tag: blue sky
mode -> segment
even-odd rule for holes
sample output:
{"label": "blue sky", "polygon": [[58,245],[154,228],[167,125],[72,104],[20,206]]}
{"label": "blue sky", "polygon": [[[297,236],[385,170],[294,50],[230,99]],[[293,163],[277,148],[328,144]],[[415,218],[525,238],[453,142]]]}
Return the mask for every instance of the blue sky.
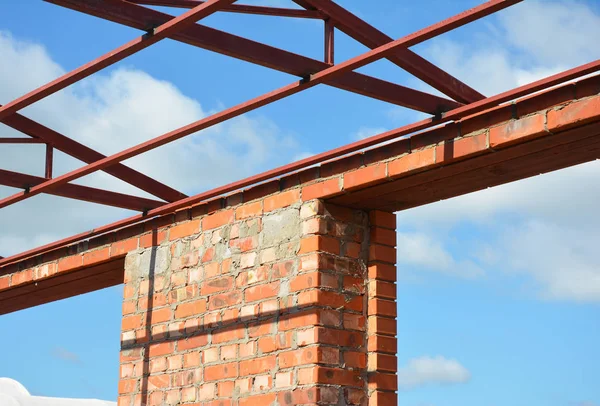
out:
{"label": "blue sky", "polygon": [[[600,406],[600,350],[600,260],[597,254],[600,224],[597,214],[599,164],[589,164],[419,208],[398,214],[399,325],[400,403],[411,406],[505,405]],[[288,75],[166,40],[23,111],[27,115],[105,153],[114,152],[296,80]],[[131,161],[131,165],[190,194],[417,120],[420,114],[322,85]],[[490,95],[600,57],[600,1],[528,1],[413,49],[479,90]],[[18,379],[35,395],[114,399],[117,386],[121,288],[113,288],[0,317],[0,347],[7,349],[0,362],[0,375]],[[136,31],[49,4],[29,0],[0,2],[0,103],[5,103],[137,36]],[[1,211],[0,218],[0,254],[5,256],[127,216],[125,211],[40,196]],[[322,55],[322,26],[317,22],[222,14],[204,20],[207,25],[319,59]],[[376,10],[369,1],[338,1],[395,39],[475,5],[478,1],[378,1]],[[1,168],[36,174],[42,173],[42,148],[18,146],[0,150]],[[387,61],[381,61],[360,71],[429,92],[434,91]],[[341,62],[367,49],[337,32],[336,61]],[[82,183],[129,192],[133,189],[100,173],[83,179]],[[81,165],[76,161],[59,154],[55,172],[64,173]],[[6,127],[0,125],[0,137],[13,135]],[[0,197],[16,191],[0,186]],[[285,0],[273,0],[270,4],[286,5]],[[158,158],[177,155],[177,161]]]}

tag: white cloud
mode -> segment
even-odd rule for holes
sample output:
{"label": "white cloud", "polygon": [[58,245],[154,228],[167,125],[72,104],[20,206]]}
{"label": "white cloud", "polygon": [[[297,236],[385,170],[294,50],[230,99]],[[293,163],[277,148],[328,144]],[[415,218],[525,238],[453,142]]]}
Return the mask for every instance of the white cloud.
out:
{"label": "white cloud", "polygon": [[408,364],[398,369],[398,382],[400,388],[406,390],[425,385],[432,384],[460,384],[468,382],[471,377],[470,371],[457,361],[453,359],[448,359],[442,356],[430,357],[428,356],[411,359]]}
{"label": "white cloud", "polygon": [[[137,144],[212,114],[197,100],[185,95],[170,82],[155,79],[145,72],[121,65],[105,73],[97,74],[80,83],[63,90],[25,109],[23,114],[107,155]],[[189,195],[217,186],[290,161],[295,156],[303,153],[293,136],[286,134],[272,121],[258,115],[245,115],[231,121],[192,135],[129,160],[126,164]],[[0,255],[6,256],[128,216],[126,211],[42,195],[3,209],[0,218]],[[5,32],[0,32],[0,50],[4,63],[0,64],[0,103],[5,103],[61,75],[64,71],[47,53],[41,45],[22,41]],[[0,161],[4,169],[39,175],[43,173],[43,148],[39,146],[19,145],[0,149]],[[103,173],[96,173],[74,182],[117,191],[142,195],[146,194],[117,179]],[[83,163],[58,152],[55,161],[55,176],[80,167]],[[23,136],[3,125],[0,125],[0,136]],[[0,186],[0,195],[7,196],[18,190]]]}
{"label": "white cloud", "polygon": [[[600,238],[600,220],[597,215],[597,203],[600,198],[600,162],[597,161],[398,213],[399,240],[412,250],[399,246],[399,264],[408,264],[406,273],[412,269],[434,271],[462,277],[461,261],[474,264],[475,269],[495,270],[510,276],[525,276],[532,295],[545,300],[566,300],[582,302],[600,302],[600,261],[596,246]],[[534,1],[521,3],[500,13],[497,25],[488,25],[489,31],[470,38],[468,45],[448,40],[436,40],[426,51],[427,56],[450,72],[486,94],[494,94],[600,57],[600,50],[595,39],[600,36],[600,16],[582,2]],[[480,235],[486,238],[478,241]]]}
{"label": "white cloud", "polygon": [[469,279],[480,277],[484,275],[484,271],[476,264],[472,261],[466,260],[459,261],[455,259],[445,246],[443,241],[436,239],[434,235],[417,232],[397,232],[397,241],[398,267],[401,275],[405,270],[418,266],[424,269],[459,277]]}

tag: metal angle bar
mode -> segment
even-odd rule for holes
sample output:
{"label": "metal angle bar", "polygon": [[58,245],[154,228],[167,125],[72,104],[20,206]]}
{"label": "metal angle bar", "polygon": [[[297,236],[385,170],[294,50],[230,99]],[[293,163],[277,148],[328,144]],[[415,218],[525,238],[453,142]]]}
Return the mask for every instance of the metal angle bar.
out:
{"label": "metal angle bar", "polygon": [[[248,14],[273,16],[299,18],[316,19],[323,19],[327,17],[318,10],[310,10],[286,8],[277,7],[259,6],[240,4],[232,4],[234,5],[225,6],[219,11],[227,12]],[[126,0],[131,3],[158,6],[163,6],[181,8],[192,8],[204,2],[199,0]]]}
{"label": "metal angle bar", "polygon": [[[485,96],[412,51],[405,48],[399,49],[386,57],[393,63],[422,80],[436,89],[456,100],[463,103],[469,103],[486,98]],[[310,0],[293,0],[302,6],[310,5],[326,14],[334,23],[337,28],[364,45],[372,49],[392,41],[393,39],[365,21],[332,1]],[[511,1],[512,5],[524,0]]]}
{"label": "metal angle bar", "polygon": [[[301,77],[305,77],[330,66],[324,62],[310,58],[198,24],[195,24],[169,37],[174,40],[287,73]],[[432,114],[453,109],[461,105],[455,101],[436,96],[355,72],[348,72],[327,82],[331,86],[397,105]],[[88,2],[80,0],[47,0],[45,1],[135,28],[144,30],[151,26],[169,21],[173,16],[127,2],[121,2],[118,6],[109,1]]]}
{"label": "metal angle bar", "polygon": [[[48,192],[49,194],[94,203],[137,211],[143,211],[158,207],[164,204],[164,202],[110,191],[84,186],[73,184],[64,184]],[[44,182],[45,178],[0,169],[0,184],[11,187],[26,189]]]}
{"label": "metal angle bar", "polygon": [[28,192],[21,192],[0,200],[0,208],[10,205],[36,195],[59,185],[69,182],[128,159],[181,138],[271,103],[315,86],[326,81],[330,77],[341,74],[345,71],[353,70],[384,57],[388,53],[399,47],[414,45],[432,37],[451,30],[491,12],[509,1],[494,0],[464,12],[459,15],[431,26],[344,62],[333,66],[310,76],[310,79],[293,83],[240,104],[145,142],[83,167],[70,172],[31,188]]}
{"label": "metal angle bar", "polygon": [[327,19],[324,23],[324,62],[330,65],[334,65],[334,37],[335,27],[334,23],[331,19]]}
{"label": "metal angle bar", "polygon": [[149,211],[146,216],[140,214],[85,232],[26,251],[0,260],[0,267],[7,265],[26,258],[89,238],[116,230],[157,216],[164,215],[243,188],[317,164],[388,141],[456,119],[480,112],[494,106],[565,82],[600,70],[600,59],[581,66],[511,90],[486,99],[464,109],[455,109],[440,120],[428,119],[373,136],[320,154],[231,183],[176,202],[167,204]]}
{"label": "metal angle bar", "polygon": [[45,166],[45,178],[48,179],[52,178],[53,168],[53,148],[50,144],[46,144]]}
{"label": "metal angle bar", "polygon": [[[51,145],[56,149],[80,160],[86,163],[90,163],[105,158],[104,155],[78,142],[32,120],[18,113],[16,113],[2,120],[4,124],[29,136],[34,137],[42,143],[47,143]],[[166,185],[123,164],[119,164],[106,169],[105,172],[134,186],[168,202],[173,202],[188,196]]]}
{"label": "metal angle bar", "polygon": [[9,138],[0,138],[0,144],[44,144],[46,143],[42,140],[34,138],[16,138],[13,137]]}
{"label": "metal angle bar", "polygon": [[198,20],[215,12],[223,5],[232,3],[236,0],[210,0],[193,9],[157,27],[149,27],[149,32],[94,60],[34,90],[19,98],[12,101],[0,108],[0,121],[7,116],[36,102],[92,74],[152,45],[182,29],[193,24]]}

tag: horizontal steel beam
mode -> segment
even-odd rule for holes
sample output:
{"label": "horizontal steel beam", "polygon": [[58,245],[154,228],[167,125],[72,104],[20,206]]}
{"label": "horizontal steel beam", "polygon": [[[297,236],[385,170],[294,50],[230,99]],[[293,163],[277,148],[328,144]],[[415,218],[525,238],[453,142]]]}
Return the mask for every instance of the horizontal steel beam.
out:
{"label": "horizontal steel beam", "polygon": [[42,140],[34,138],[20,138],[9,137],[5,138],[0,138],[0,144],[44,144],[46,143]]}
{"label": "horizontal steel beam", "polygon": [[[18,113],[16,113],[2,120],[4,124],[27,135],[50,145],[60,151],[86,163],[91,163],[97,161],[106,157],[106,156],[66,136],[36,122]],[[176,201],[188,196],[150,177],[130,168],[123,164],[119,164],[105,169],[105,172],[134,186],[168,202]]]}
{"label": "horizontal steel beam", "polygon": [[[461,103],[470,103],[486,97],[430,62],[408,49],[398,49],[386,58],[393,63],[450,97]],[[372,49],[393,41],[392,38],[332,1],[312,0],[294,0],[299,4],[304,5],[308,4],[327,15],[335,24],[336,28],[368,47]],[[515,0],[510,3],[515,4],[524,0]]]}
{"label": "horizontal steel beam", "polygon": [[192,206],[216,197],[281,176],[355,152],[385,142],[456,119],[480,112],[497,105],[577,78],[600,70],[600,60],[592,62],[511,90],[486,99],[464,109],[458,109],[450,112],[440,120],[428,119],[389,131],[322,153],[228,184],[176,202],[167,204],[149,211],[146,216],[140,214],[54,242],[0,260],[0,267],[49,251],[81,241],[85,239],[117,230],[157,216],[168,214],[180,209]]}
{"label": "horizontal steel beam", "polygon": [[[311,10],[296,9],[276,7],[259,6],[240,4],[235,4],[222,7],[221,11],[226,12],[248,14],[271,16],[299,18],[316,19],[324,19],[325,17],[322,12]],[[181,8],[192,8],[204,2],[199,0],[126,0],[131,3]]]}
{"label": "horizontal steel beam", "polygon": [[68,73],[0,107],[0,121],[10,115],[76,82],[160,41],[182,29],[193,24],[198,20],[215,12],[223,5],[232,3],[236,0],[210,0],[193,9],[157,27],[149,27],[148,33],[139,37]]}
{"label": "horizontal steel beam", "polygon": [[[301,77],[306,77],[329,67],[327,63],[313,59],[198,24],[195,24],[171,36],[171,39],[256,64]],[[355,72],[348,72],[327,82],[328,85],[365,96],[431,114],[456,108],[462,104],[445,98],[436,96]],[[170,21],[174,16],[126,2],[117,5],[107,1],[88,2],[83,0],[45,0],[45,1],[145,31],[150,27]]]}
{"label": "horizontal steel beam", "polygon": [[[120,208],[143,212],[161,206],[164,202],[110,191],[84,186],[73,184],[63,184],[55,189],[48,191],[48,194],[94,203]],[[44,182],[48,179],[44,178],[0,169],[0,185],[23,189],[28,189]]]}

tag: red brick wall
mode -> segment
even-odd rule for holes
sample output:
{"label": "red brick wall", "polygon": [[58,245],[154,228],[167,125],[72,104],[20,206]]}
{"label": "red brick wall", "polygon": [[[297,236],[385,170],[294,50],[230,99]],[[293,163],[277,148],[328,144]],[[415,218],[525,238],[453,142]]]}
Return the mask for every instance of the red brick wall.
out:
{"label": "red brick wall", "polygon": [[175,224],[149,235],[149,242],[154,237],[153,247],[141,248],[128,254],[125,263],[122,346],[119,392],[119,405],[201,404],[206,405],[297,405],[306,404],[395,405],[396,376],[395,339],[395,215],[382,212],[366,212],[325,204],[319,200],[301,201],[298,191],[291,191]]}

